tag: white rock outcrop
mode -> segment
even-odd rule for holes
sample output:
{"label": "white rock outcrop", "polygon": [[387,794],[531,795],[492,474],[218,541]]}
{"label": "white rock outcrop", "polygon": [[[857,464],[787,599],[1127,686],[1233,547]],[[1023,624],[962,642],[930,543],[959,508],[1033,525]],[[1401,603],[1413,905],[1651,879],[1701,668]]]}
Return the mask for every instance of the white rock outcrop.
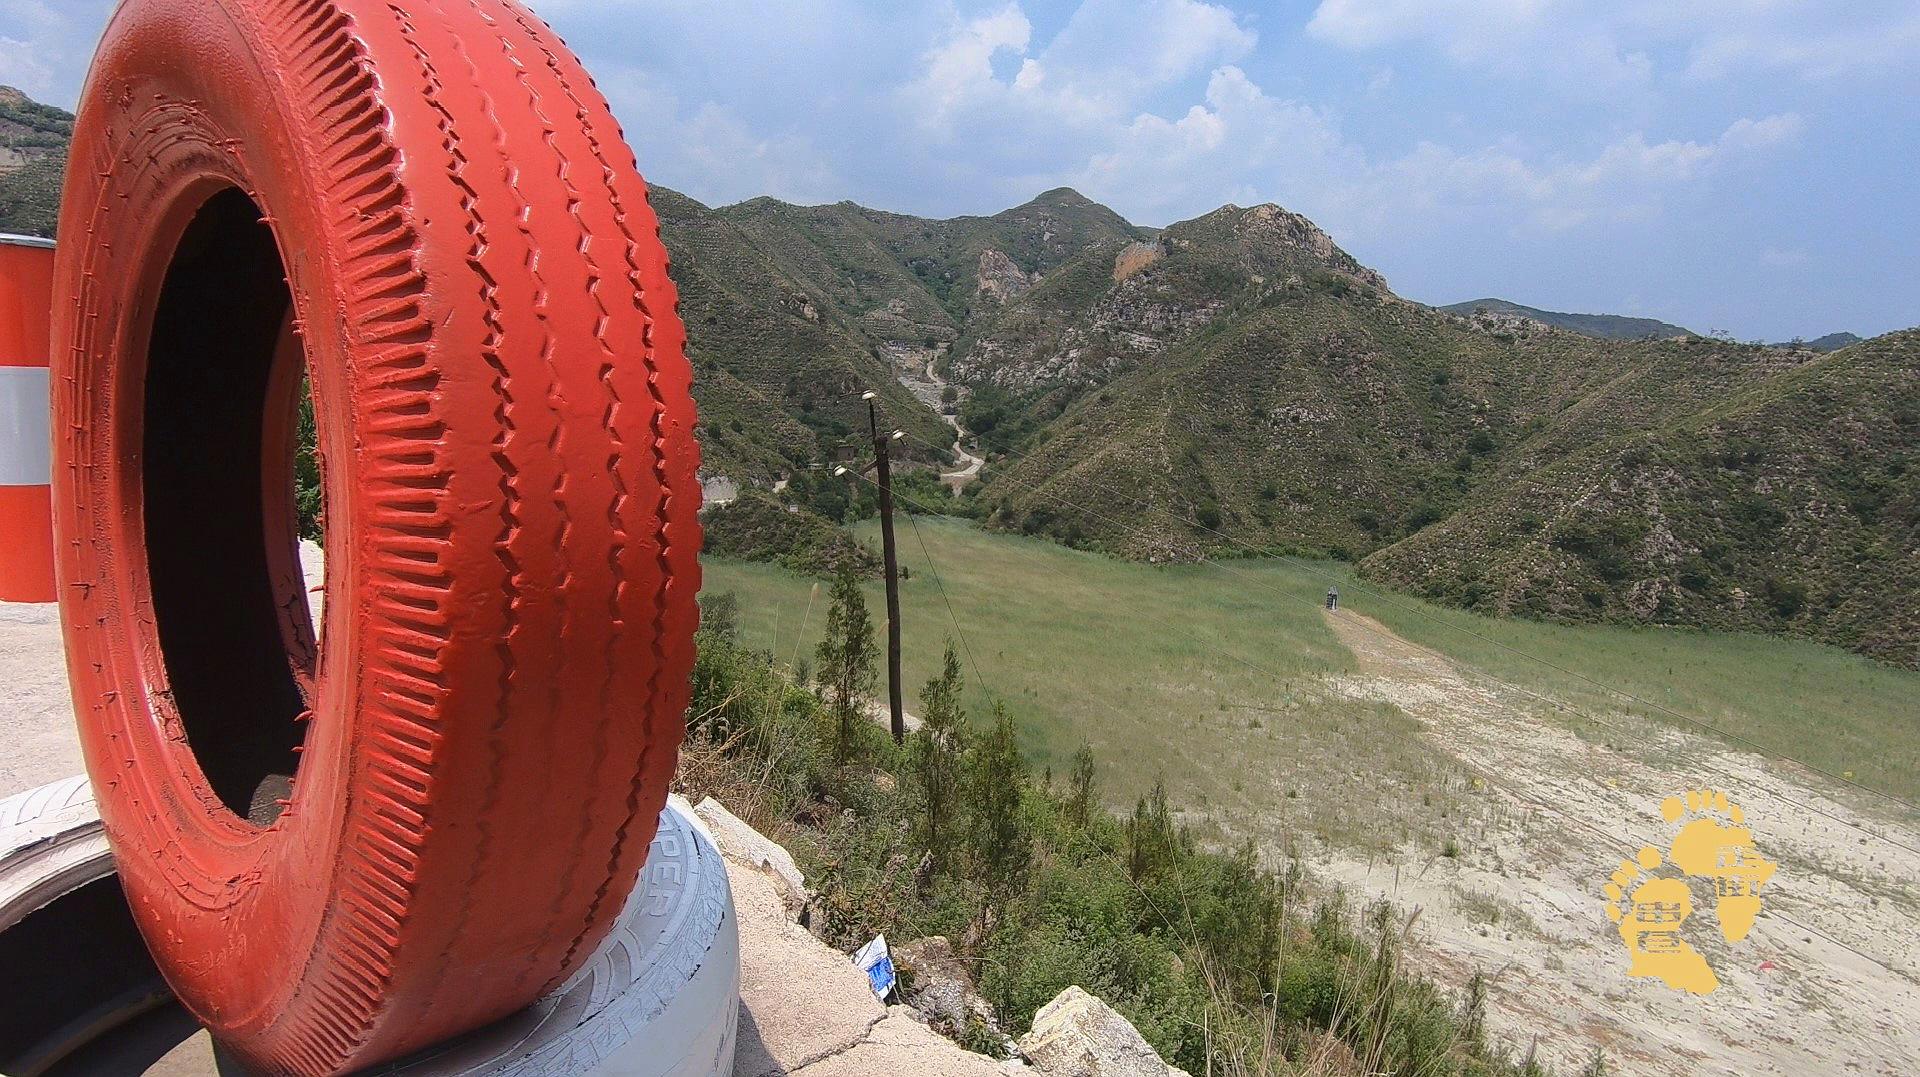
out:
{"label": "white rock outcrop", "polygon": [[1076,985],[1065,990],[1036,1014],[1031,1031],[1018,1041],[1019,1052],[1037,1074],[1054,1077],[1189,1077],[1184,1071],[1167,1065],[1125,1017]]}

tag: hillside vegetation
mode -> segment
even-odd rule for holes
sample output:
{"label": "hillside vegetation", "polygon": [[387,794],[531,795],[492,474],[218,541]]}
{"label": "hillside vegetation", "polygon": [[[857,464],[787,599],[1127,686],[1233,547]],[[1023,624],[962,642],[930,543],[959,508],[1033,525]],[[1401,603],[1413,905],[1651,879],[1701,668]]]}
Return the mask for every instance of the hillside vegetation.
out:
{"label": "hillside vegetation", "polygon": [[[1482,611],[1564,620],[1696,625],[1794,634],[1844,645],[1904,665],[1920,663],[1916,614],[1916,380],[1920,378],[1920,333],[1760,347],[1698,337],[1670,324],[1602,315],[1563,315],[1493,299],[1439,310],[1404,300],[1311,221],[1276,206],[1227,207],[1162,230],[1143,229],[1067,188],[993,215],[930,220],[842,203],[804,208],[766,198],[715,209],[658,185],[652,189],[690,337],[706,473],[843,520],[829,474],[835,459],[868,455],[864,391],[875,391],[911,481],[950,461],[951,428],[897,379],[932,365],[961,387],[958,416],[991,460],[965,507],[994,525],[1134,558],[1175,559],[1252,551],[1300,551],[1359,561],[1365,576]],[[0,87],[0,229],[52,234],[71,116]]]}
{"label": "hillside vegetation", "polygon": [[[1297,858],[1272,871],[1249,842],[1228,851],[1212,850],[1184,827],[1161,786],[1132,800],[1132,812],[1117,819],[1107,811],[1097,755],[1083,747],[1062,775],[1032,773],[1017,751],[1012,724],[1000,707],[968,714],[964,671],[952,647],[918,696],[926,724],[898,748],[868,721],[844,728],[822,697],[832,690],[789,679],[769,653],[752,651],[736,628],[733,596],[708,590],[678,785],[694,798],[714,794],[792,848],[818,889],[809,906],[812,930],[847,951],[882,933],[899,942],[936,935],[950,940],[960,965],[1008,1027],[995,1029],[978,1013],[948,1033],[979,1050],[1001,1053],[1005,1034],[1025,1032],[1029,1014],[1074,984],[1112,1000],[1162,1056],[1197,1074],[1378,1074],[1396,1077],[1545,1077],[1551,1071],[1490,1034],[1489,975],[1476,970],[1444,988],[1410,970],[1406,941],[1415,918],[1382,901],[1360,905],[1310,877]],[[1583,1074],[1609,1072],[1598,1050]]]}
{"label": "hillside vegetation", "polygon": [[1572,619],[1607,618],[1769,631],[1784,629],[1842,644],[1908,666],[1920,661],[1920,421],[1920,332],[1908,331],[1857,345],[1688,407],[1684,414],[1606,436],[1598,433],[1522,477],[1517,476],[1451,518],[1366,560],[1363,572],[1437,598],[1496,612]]}
{"label": "hillside vegetation", "polygon": [[[1592,714],[1689,730],[1673,711],[1729,732],[1731,745],[1755,744],[1908,800],[1920,798],[1920,742],[1912,700],[1920,675],[1815,643],[1734,633],[1543,623],[1460,612],[1416,598],[1381,593],[1340,561],[1247,558],[1215,565],[1130,563],[952,519],[922,517],[900,527],[905,678],[914,685],[935,674],[944,640],[962,631],[968,643],[969,705],[983,711],[998,699],[1013,711],[1028,755],[1064,770],[1082,740],[1094,745],[1113,793],[1130,799],[1164,776],[1177,803],[1269,814],[1282,799],[1291,825],[1326,842],[1368,846],[1409,841],[1437,852],[1451,832],[1434,821],[1457,804],[1458,776],[1392,707],[1314,691],[1314,685],[1353,676],[1356,666],[1318,608],[1329,584],[1340,588],[1343,605],[1373,616],[1415,643]],[[704,566],[707,591],[737,594],[741,638],[788,661],[813,652],[822,632],[824,599],[813,596],[817,575],[714,556]],[[876,520],[852,528],[870,550],[880,545]],[[1322,794],[1314,800],[1285,800],[1285,787],[1303,784]],[[1669,709],[1654,709],[1596,687],[1597,681]],[[877,610],[884,593],[875,579],[863,585]]]}
{"label": "hillside vegetation", "polygon": [[652,198],[672,257],[696,372],[707,471],[765,483],[830,457],[837,446],[864,444],[868,416],[860,394],[877,390],[888,422],[916,436],[901,448],[927,462],[944,462],[951,433],[937,414],[898,384],[895,364],[920,364],[958,338],[975,312],[997,310],[1088,246],[1140,235],[1118,215],[1068,191],[1055,191],[995,216],[933,221],[870,210],[849,203],[805,208],[763,198],[717,210],[657,185]]}
{"label": "hillside vegetation", "polygon": [[1809,346],[1757,346],[1703,338],[1606,339],[1492,311],[1460,316],[1402,300],[1304,218],[1267,206],[1223,209],[1141,241],[1097,243],[961,334],[947,364],[974,392],[962,416],[997,458],[978,497],[995,525],[1146,560],[1291,549],[1362,561],[1365,574],[1464,607],[1554,619],[1698,625],[1795,634],[1841,644],[1905,665],[1920,662],[1911,610],[1916,556],[1913,393],[1920,364],[1920,334],[1900,333],[1826,353]]}
{"label": "hillside vegetation", "polygon": [[57,230],[60,195],[75,117],[59,108],[35,102],[14,87],[0,86],[0,232],[47,237],[52,237]]}

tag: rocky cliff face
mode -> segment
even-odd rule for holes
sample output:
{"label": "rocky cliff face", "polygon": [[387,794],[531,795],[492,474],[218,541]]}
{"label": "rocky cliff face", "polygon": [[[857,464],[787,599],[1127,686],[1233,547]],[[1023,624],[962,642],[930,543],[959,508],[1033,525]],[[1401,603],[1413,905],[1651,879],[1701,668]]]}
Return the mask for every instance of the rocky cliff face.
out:
{"label": "rocky cliff face", "polygon": [[980,255],[977,273],[977,301],[990,304],[1006,304],[1019,299],[1030,291],[1037,278],[1021,270],[1007,254],[990,247]]}

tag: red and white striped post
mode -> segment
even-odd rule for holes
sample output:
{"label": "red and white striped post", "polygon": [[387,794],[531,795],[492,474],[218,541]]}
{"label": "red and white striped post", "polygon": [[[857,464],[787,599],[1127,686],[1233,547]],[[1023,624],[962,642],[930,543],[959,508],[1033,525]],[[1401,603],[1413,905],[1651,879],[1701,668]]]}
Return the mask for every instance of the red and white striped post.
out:
{"label": "red and white striped post", "polygon": [[49,345],[54,257],[52,240],[0,234],[0,602],[51,602],[56,600],[51,506]]}

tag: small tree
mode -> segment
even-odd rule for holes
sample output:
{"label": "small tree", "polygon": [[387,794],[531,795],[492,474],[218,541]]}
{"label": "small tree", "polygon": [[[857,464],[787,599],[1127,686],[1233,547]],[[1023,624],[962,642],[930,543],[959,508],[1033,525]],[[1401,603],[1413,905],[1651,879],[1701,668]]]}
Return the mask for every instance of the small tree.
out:
{"label": "small tree", "polygon": [[965,713],[959,697],[963,683],[960,663],[953,645],[949,641],[941,674],[927,682],[921,693],[921,726],[913,735],[910,743],[915,777],[921,793],[921,839],[936,871],[946,867],[954,839],[964,822],[955,818],[960,811],[965,779]]}
{"label": "small tree", "polygon": [[1097,804],[1095,757],[1090,745],[1084,742],[1074,755],[1069,776],[1070,789],[1066,807],[1069,817],[1076,826],[1085,827],[1092,817]]}
{"label": "small tree", "polygon": [[1157,780],[1149,794],[1139,799],[1133,814],[1126,824],[1130,875],[1135,881],[1144,882],[1157,878],[1174,867],[1177,852],[1176,839],[1164,783]]}
{"label": "small tree", "polygon": [[1004,893],[1020,880],[1029,860],[1031,838],[1022,815],[1022,797],[1026,781],[1026,768],[1020,756],[1014,723],[1002,704],[995,702],[993,726],[972,750],[968,778],[971,833],[974,855],[984,871],[984,883],[991,892]]}
{"label": "small tree", "polygon": [[698,601],[701,618],[699,628],[699,634],[731,644],[737,644],[738,638],[739,604],[736,592],[730,590],[716,594],[702,594]]}
{"label": "small tree", "polygon": [[876,685],[874,628],[856,575],[844,566],[833,584],[824,637],[816,651],[819,675],[826,689],[828,706],[834,722],[833,748],[835,762],[845,764],[855,753],[864,701]]}

